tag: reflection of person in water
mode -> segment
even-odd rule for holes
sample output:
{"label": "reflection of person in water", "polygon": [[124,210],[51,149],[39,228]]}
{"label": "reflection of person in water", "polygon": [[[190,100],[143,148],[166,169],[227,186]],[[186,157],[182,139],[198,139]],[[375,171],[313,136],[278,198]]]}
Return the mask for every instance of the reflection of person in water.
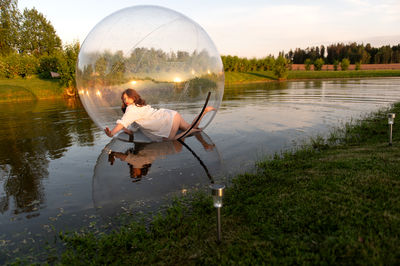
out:
{"label": "reflection of person in water", "polygon": [[128,160],[130,160],[128,158],[135,152],[134,149],[130,149],[124,153],[118,152],[110,152],[109,157],[109,161],[112,166],[116,157],[122,161],[127,161],[129,166],[130,172],[130,177],[132,178],[132,182],[135,182],[140,181],[143,176],[146,176],[151,166],[151,163],[139,165],[135,163],[135,165],[131,164]]}
{"label": "reflection of person in water", "polygon": [[[135,147],[127,150],[126,153],[110,151],[108,160],[112,166],[116,158],[117,158],[128,163],[130,170],[130,176],[133,182],[139,181],[142,177],[147,175],[152,164],[155,160],[159,158],[163,158],[168,155],[175,154],[181,152],[183,144],[179,141],[176,140],[172,141],[165,142],[143,143],[135,143]],[[197,133],[199,134],[195,134],[196,139],[201,143],[205,150],[212,150],[215,145],[207,143],[204,139],[202,134]]]}
{"label": "reflection of person in water", "polygon": [[142,143],[135,143],[135,147],[127,150],[125,153],[117,152],[111,152],[109,155],[109,161],[112,165],[116,157],[117,158],[128,163],[130,170],[130,175],[134,182],[139,181],[142,177],[147,175],[150,168],[152,164],[157,158],[165,156],[169,154],[173,154],[178,153],[182,150],[182,144],[177,141],[172,141],[168,142]]}
{"label": "reflection of person in water", "polygon": [[[136,91],[132,89],[127,89],[121,94],[123,116],[116,122],[117,124],[111,131],[107,126],[104,130],[108,137],[112,137],[121,130],[123,130],[127,133],[131,133],[128,127],[134,123],[139,126],[143,133],[151,139],[154,140],[175,140],[182,136],[185,132],[179,133],[179,130],[186,131],[192,126],[185,121],[181,115],[177,111],[166,109],[155,109],[148,105],[146,103]],[[198,126],[202,117],[208,112],[216,110],[214,107],[208,106],[200,118],[196,123],[189,133],[193,133],[201,130]]]}

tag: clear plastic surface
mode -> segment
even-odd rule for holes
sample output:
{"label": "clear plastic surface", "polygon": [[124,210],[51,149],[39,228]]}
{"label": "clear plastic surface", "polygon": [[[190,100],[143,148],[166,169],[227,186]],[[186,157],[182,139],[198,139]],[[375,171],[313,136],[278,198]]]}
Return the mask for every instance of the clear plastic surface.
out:
{"label": "clear plastic surface", "polygon": [[122,114],[121,108],[121,93],[128,88],[135,89],[148,104],[155,108],[165,108],[178,111],[188,123],[192,122],[202,108],[208,93],[212,92],[208,105],[216,109],[208,113],[201,121],[200,127],[204,128],[210,123],[219,107],[222,100],[224,89],[224,78],[223,65],[219,54],[214,44],[206,32],[196,22],[177,12],[166,8],[155,6],[133,6],[116,12],[105,18],[94,27],[82,44],[78,59],[76,75],[77,86],[80,98],[86,110],[94,122],[100,127],[113,127]]}

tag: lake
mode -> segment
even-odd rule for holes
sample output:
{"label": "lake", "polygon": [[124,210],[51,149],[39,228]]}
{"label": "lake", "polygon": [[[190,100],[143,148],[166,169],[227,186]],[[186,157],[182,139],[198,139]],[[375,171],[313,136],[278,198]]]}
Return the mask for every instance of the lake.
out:
{"label": "lake", "polygon": [[256,162],[283,150],[293,149],[317,135],[326,136],[334,128],[362,117],[400,100],[400,78],[359,79],[277,82],[237,85],[226,88],[221,107],[210,126],[202,133],[185,139],[184,143],[177,142],[137,144],[118,139],[109,139],[91,120],[77,99],[11,103],[0,103],[0,216],[0,263],[27,252],[40,254],[48,244],[58,244],[57,231],[78,231],[82,228],[94,229],[111,228],[122,221],[120,217],[144,217],[163,209],[175,196],[188,195],[195,190],[205,190],[211,182],[228,184],[234,175],[253,170]]}

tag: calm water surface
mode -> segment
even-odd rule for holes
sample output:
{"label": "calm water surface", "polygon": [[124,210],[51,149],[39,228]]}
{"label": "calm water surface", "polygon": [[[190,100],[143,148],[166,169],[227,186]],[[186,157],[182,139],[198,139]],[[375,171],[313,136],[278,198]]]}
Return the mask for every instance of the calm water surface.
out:
{"label": "calm water surface", "polygon": [[240,85],[226,88],[222,106],[214,120],[204,133],[186,139],[184,144],[177,142],[137,145],[117,139],[109,139],[92,122],[78,101],[72,100],[43,101],[18,103],[0,103],[0,208],[0,263],[27,252],[41,252],[47,244],[56,241],[57,231],[78,230],[83,227],[95,228],[112,223],[119,213],[136,216],[158,210],[175,195],[184,195],[194,190],[203,189],[212,182],[227,182],[235,174],[252,170],[256,161],[283,149],[289,149],[315,135],[326,135],[332,128],[389,105],[400,100],[400,78],[395,78],[378,79],[314,81]]}

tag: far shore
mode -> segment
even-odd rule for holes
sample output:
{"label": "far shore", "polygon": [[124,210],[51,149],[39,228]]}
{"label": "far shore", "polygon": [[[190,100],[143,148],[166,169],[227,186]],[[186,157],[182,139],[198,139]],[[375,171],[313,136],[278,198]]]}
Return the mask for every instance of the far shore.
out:
{"label": "far shore", "polygon": [[[292,70],[288,71],[288,75],[286,79],[277,80],[272,71],[233,72],[225,72],[225,86],[243,84],[273,82],[308,80],[335,79],[354,78],[396,77],[400,77],[400,64],[393,64],[379,65],[375,64],[373,65],[362,65],[360,70],[353,70],[339,71],[330,70],[333,65],[324,66],[322,71],[304,71],[304,65],[292,65]],[[67,89],[62,87],[59,81],[55,79],[51,80],[44,80],[34,76],[29,78],[4,79],[0,79],[0,102],[11,102],[26,101],[69,97]],[[354,69],[354,65],[350,65],[350,69]]]}

